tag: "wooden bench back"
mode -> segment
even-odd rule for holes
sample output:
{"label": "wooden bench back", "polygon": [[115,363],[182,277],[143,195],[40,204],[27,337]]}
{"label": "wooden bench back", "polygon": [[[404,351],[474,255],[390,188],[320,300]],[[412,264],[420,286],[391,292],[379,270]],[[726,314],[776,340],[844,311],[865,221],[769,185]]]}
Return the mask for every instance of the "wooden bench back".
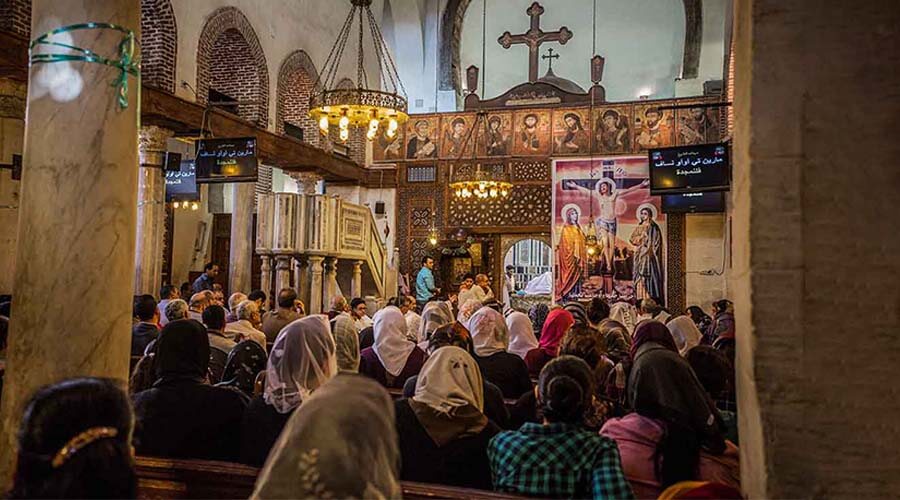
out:
{"label": "wooden bench back", "polygon": [[[237,499],[248,498],[252,493],[259,470],[253,467],[234,463],[200,460],[170,459],[150,457],[136,457],[136,468],[139,481],[137,498],[159,500],[182,499],[232,498]],[[521,498],[516,496],[495,492],[405,481],[401,483],[403,498],[408,499],[445,499],[454,500],[477,499],[499,500]]]}

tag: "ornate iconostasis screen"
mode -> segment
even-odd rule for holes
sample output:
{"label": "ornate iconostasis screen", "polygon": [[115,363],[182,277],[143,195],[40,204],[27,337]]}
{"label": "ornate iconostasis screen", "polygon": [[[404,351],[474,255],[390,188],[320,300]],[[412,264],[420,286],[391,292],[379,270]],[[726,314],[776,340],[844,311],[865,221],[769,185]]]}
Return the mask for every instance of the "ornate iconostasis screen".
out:
{"label": "ornate iconostasis screen", "polygon": [[653,298],[664,303],[666,298],[666,219],[660,208],[660,198],[650,195],[647,156],[620,156],[590,159],[567,159],[553,161],[552,242],[554,253],[553,270],[554,300],[560,303],[573,300],[585,301],[595,297],[604,297],[611,301]]}

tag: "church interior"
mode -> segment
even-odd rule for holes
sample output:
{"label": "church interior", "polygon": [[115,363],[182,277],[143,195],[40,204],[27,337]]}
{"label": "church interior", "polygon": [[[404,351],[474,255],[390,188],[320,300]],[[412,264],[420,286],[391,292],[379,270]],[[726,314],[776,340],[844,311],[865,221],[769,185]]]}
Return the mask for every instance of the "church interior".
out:
{"label": "church interior", "polygon": [[11,498],[892,498],[900,493],[900,397],[900,224],[889,214],[900,186],[900,143],[883,138],[899,126],[900,6],[894,0],[795,2],[773,0],[0,0],[0,493]]}

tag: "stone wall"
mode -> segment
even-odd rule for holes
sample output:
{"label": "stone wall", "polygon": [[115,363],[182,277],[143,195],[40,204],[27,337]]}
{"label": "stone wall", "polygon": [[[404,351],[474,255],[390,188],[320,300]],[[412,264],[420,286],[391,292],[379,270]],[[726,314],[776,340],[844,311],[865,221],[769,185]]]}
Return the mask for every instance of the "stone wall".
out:
{"label": "stone wall", "polygon": [[898,367],[900,358],[900,220],[895,214],[900,177],[900,143],[891,136],[898,127],[897,108],[900,86],[900,10],[894,0],[849,3],[844,1],[786,2],[779,0],[749,0],[736,3],[735,44],[735,161],[733,197],[734,263],[729,282],[735,300],[738,338],[737,371],[743,488],[750,498],[894,498],[900,490]]}

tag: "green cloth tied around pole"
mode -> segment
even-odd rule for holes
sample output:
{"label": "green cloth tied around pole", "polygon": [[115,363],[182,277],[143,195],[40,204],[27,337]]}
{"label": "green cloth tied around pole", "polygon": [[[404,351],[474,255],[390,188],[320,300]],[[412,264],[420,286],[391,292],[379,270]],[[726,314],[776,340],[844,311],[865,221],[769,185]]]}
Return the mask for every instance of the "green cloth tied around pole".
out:
{"label": "green cloth tied around pole", "polygon": [[[48,32],[38,37],[31,42],[29,49],[31,64],[63,62],[88,62],[104,64],[119,69],[120,75],[111,82],[111,86],[116,87],[119,108],[124,109],[128,107],[128,74],[140,79],[140,62],[135,56],[135,47],[137,43],[133,31],[114,24],[89,22],[61,27]],[[83,29],[111,29],[124,33],[124,37],[118,46],[118,59],[110,59],[90,50],[59,42],[48,40],[54,35]],[[77,52],[79,54],[46,53],[33,54],[36,45],[46,45],[60,47]]]}

